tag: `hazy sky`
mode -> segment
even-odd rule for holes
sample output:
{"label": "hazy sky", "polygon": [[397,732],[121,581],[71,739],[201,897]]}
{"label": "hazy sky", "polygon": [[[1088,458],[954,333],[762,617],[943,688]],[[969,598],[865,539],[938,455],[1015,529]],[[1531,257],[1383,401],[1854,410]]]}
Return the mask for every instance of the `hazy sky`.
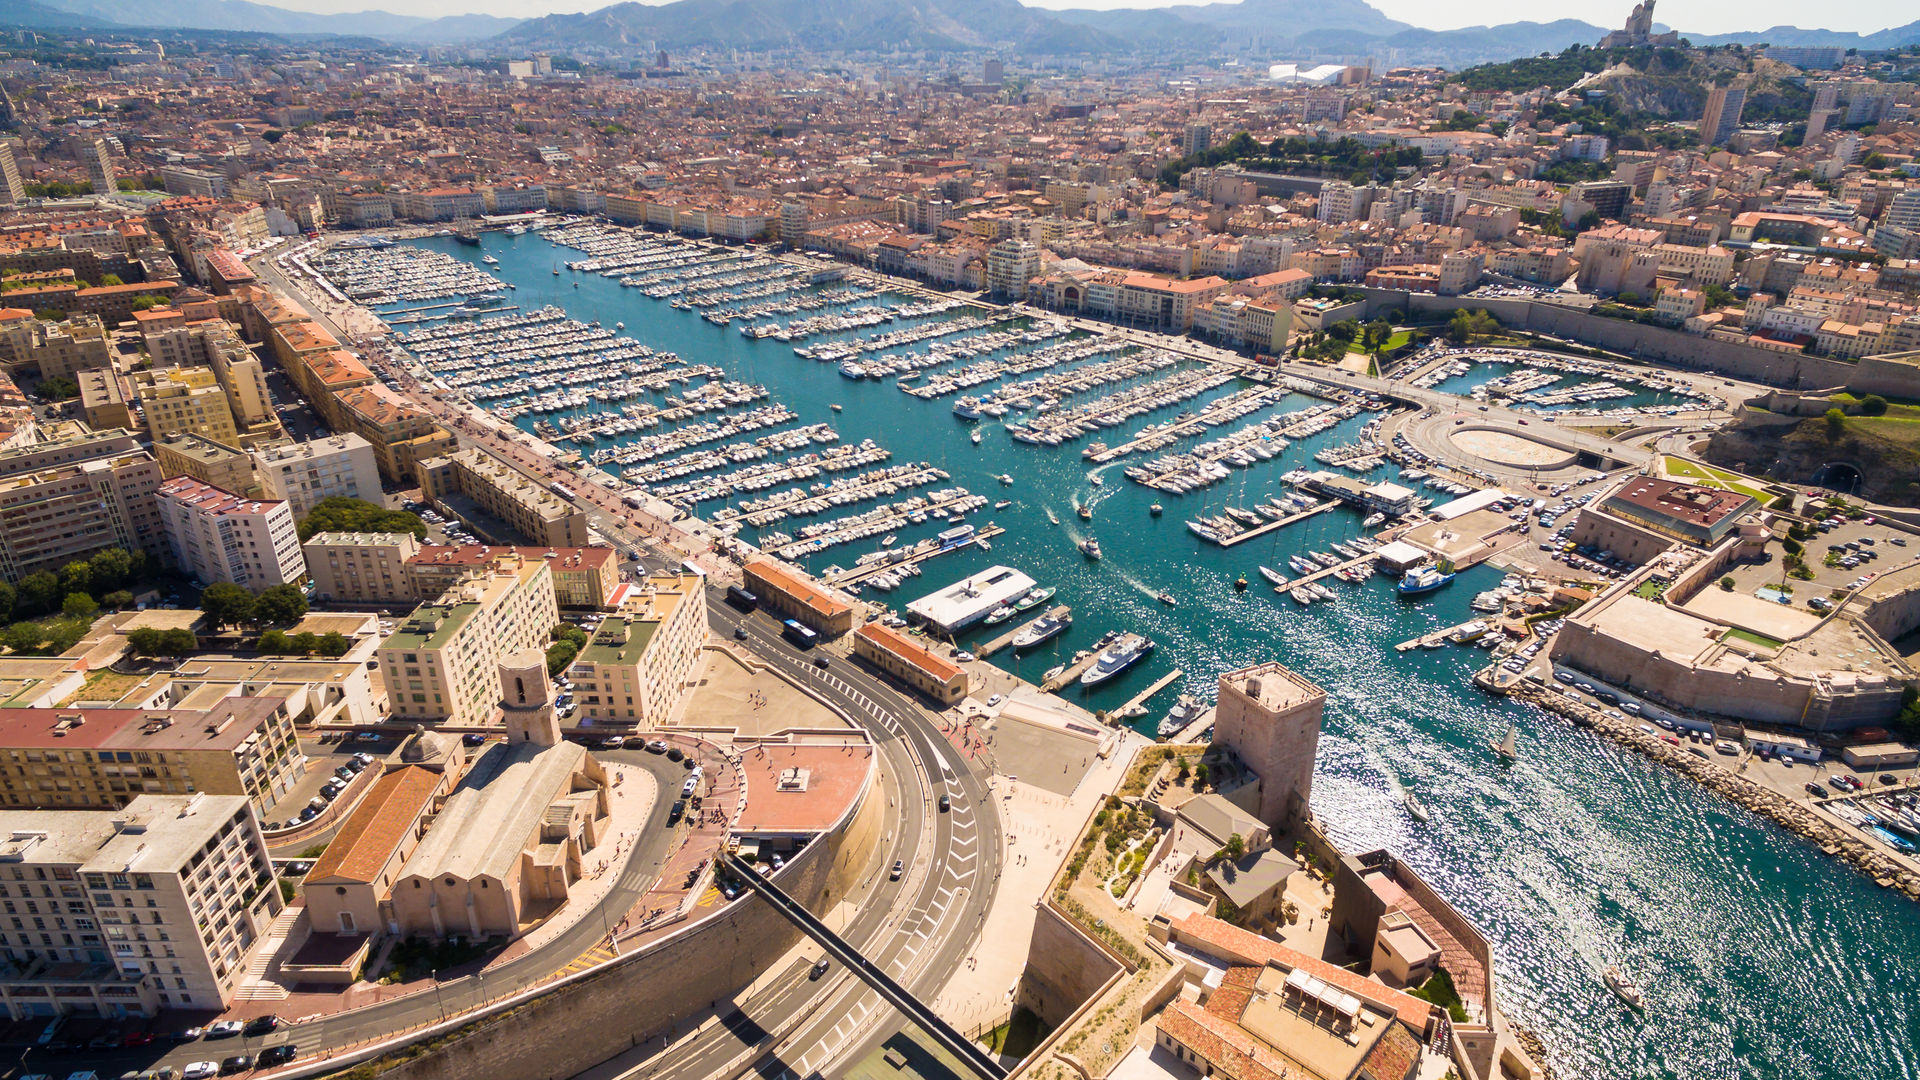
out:
{"label": "hazy sky", "polygon": [[[1685,31],[1721,33],[1786,25],[1868,33],[1908,22],[1920,16],[1912,0],[1860,0],[1834,8],[1798,0],[1657,0],[1657,21]],[[1433,29],[1571,17],[1610,27],[1624,22],[1633,0],[1608,0],[1599,4],[1552,6],[1533,0],[1371,0],[1372,4],[1392,18]],[[347,12],[370,9],[431,16],[481,12],[505,17],[594,10],[614,0],[260,0],[284,8],[324,12]],[[1168,6],[1168,0],[1021,0],[1031,6],[1050,8],[1132,8]],[[810,0],[788,0],[801,5]]]}

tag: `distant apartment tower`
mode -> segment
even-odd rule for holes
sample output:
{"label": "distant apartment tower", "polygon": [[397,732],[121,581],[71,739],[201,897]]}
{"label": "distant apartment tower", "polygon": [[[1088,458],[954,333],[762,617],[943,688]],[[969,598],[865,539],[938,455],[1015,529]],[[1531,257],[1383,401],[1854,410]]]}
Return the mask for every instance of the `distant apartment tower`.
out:
{"label": "distant apartment tower", "polygon": [[[1222,674],[1219,679],[1214,742],[1231,748],[1258,782],[1229,793],[1229,798],[1278,832],[1306,817],[1325,698],[1323,690],[1277,663],[1270,662]],[[1237,792],[1250,792],[1251,798],[1239,798]]]}
{"label": "distant apartment tower", "polygon": [[1041,272],[1041,259],[1039,249],[1027,240],[1011,238],[994,245],[988,252],[987,267],[988,290],[998,296],[1025,299],[1028,283]]}
{"label": "distant apartment tower", "polygon": [[8,835],[0,840],[0,897],[8,910],[22,913],[0,927],[0,994],[14,1007],[33,1015],[152,1016],[166,1008],[218,1011],[229,1005],[246,972],[244,956],[282,908],[281,895],[257,820],[242,796],[196,795],[141,795],[119,810],[12,811],[8,816]]}
{"label": "distant apartment tower", "polygon": [[1303,105],[1302,122],[1306,124],[1323,123],[1339,124],[1344,118],[1345,98],[1335,89],[1308,91]]}
{"label": "distant apartment tower", "polygon": [[1184,155],[1190,157],[1204,153],[1211,148],[1211,126],[1203,123],[1191,123],[1186,128],[1183,147]]}
{"label": "distant apartment tower", "polygon": [[52,446],[42,444],[0,454],[0,578],[15,582],[40,570],[58,571],[61,566],[106,548],[143,549],[160,561],[170,555],[156,505],[156,491],[161,483],[161,469],[149,453],[133,448],[133,438],[123,430]]}
{"label": "distant apartment tower", "polygon": [[1699,127],[1700,142],[1703,148],[1721,145],[1737,130],[1746,97],[1746,89],[1738,84],[1712,88],[1709,93]]}
{"label": "distant apartment tower", "polygon": [[84,147],[82,156],[93,194],[110,194],[116,190],[117,175],[112,164],[110,146],[105,138],[95,138]]}
{"label": "distant apartment tower", "polygon": [[271,586],[298,582],[305,577],[305,566],[291,509],[282,500],[251,500],[184,475],[163,482],[157,497],[164,530],[177,567],[205,582],[228,582],[259,592]]}
{"label": "distant apartment tower", "polygon": [[17,206],[26,199],[25,188],[13,147],[11,143],[0,142],[0,206]]}
{"label": "distant apartment tower", "polygon": [[215,171],[185,166],[163,166],[157,171],[168,194],[223,199],[230,193],[226,175]]}
{"label": "distant apartment tower", "polygon": [[377,459],[371,443],[355,433],[345,433],[300,443],[292,442],[269,445],[253,451],[254,467],[266,496],[287,501],[296,519],[306,516],[320,500],[335,496],[361,499],[378,504],[383,501]]}
{"label": "distant apartment tower", "polygon": [[983,65],[983,82],[987,84],[1000,84],[1004,82],[1006,77],[1006,71],[1004,62],[998,59],[987,59]]}

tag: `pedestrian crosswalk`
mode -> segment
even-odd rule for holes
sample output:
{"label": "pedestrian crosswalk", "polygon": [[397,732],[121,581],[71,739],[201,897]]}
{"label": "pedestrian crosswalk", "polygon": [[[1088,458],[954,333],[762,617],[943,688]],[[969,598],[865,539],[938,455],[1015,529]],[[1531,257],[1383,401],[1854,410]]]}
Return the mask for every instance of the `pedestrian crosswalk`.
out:
{"label": "pedestrian crosswalk", "polygon": [[596,966],[614,958],[616,955],[603,939],[593,947],[570,963],[561,971],[560,975],[569,975]]}

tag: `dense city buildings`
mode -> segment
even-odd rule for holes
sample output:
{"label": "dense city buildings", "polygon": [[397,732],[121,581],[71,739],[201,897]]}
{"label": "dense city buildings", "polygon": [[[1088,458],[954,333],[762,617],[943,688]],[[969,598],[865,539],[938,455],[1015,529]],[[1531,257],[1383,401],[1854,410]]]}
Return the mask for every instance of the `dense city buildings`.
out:
{"label": "dense city buildings", "polygon": [[287,502],[276,499],[253,499],[212,486],[187,474],[162,482],[155,496],[174,565],[204,582],[225,582],[260,591],[275,585],[296,584],[306,578],[306,569],[295,527],[294,516]]}
{"label": "dense city buildings", "polygon": [[528,648],[544,648],[559,617],[551,569],[544,558],[529,559],[515,554],[490,563],[482,573],[455,584],[433,602],[416,607],[381,645],[378,661],[396,718],[428,720],[457,725],[483,724],[492,720],[497,698],[492,662],[500,657]]}

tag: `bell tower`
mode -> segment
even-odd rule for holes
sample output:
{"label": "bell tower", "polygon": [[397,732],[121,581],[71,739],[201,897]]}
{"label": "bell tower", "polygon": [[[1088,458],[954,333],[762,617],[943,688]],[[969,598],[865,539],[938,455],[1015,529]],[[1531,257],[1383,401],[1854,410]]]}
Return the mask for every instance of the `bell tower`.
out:
{"label": "bell tower", "polygon": [[502,685],[501,705],[503,710],[507,741],[511,744],[530,742],[543,746],[556,746],[561,740],[560,724],[555,710],[553,688],[547,673],[545,657],[538,649],[527,648],[506,657],[497,663]]}

